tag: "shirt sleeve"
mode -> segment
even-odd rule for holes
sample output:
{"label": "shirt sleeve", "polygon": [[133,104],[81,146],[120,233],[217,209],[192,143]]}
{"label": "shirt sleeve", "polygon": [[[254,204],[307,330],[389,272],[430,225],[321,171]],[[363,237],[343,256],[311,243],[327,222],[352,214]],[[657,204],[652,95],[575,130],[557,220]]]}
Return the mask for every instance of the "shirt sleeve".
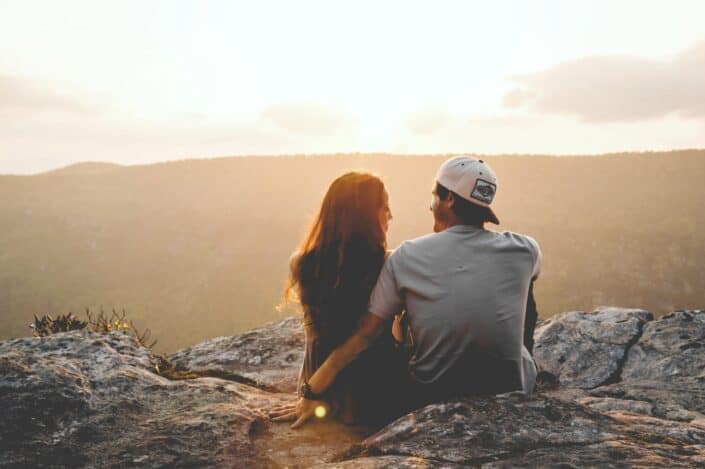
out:
{"label": "shirt sleeve", "polygon": [[535,259],[534,267],[532,272],[531,281],[536,280],[539,276],[541,271],[542,257],[542,252],[538,243],[533,237],[527,236],[527,238],[532,246],[534,251]]}
{"label": "shirt sleeve", "polygon": [[390,255],[386,260],[371,294],[368,306],[368,311],[384,320],[390,320],[396,315],[401,313],[403,309],[403,299],[398,285],[394,267],[399,251],[399,249]]}

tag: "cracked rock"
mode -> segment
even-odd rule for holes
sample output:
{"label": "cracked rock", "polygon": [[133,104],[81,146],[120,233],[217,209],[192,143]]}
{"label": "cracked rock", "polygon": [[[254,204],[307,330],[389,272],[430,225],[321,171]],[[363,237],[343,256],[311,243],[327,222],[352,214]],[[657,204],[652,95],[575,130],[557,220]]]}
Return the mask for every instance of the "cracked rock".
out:
{"label": "cracked rock", "polygon": [[68,466],[73,467],[311,467],[369,468],[558,466],[563,467],[608,467],[651,466],[696,467],[705,465],[705,378],[703,356],[696,353],[703,336],[703,311],[678,312],[654,321],[646,311],[603,307],[593,313],[565,313],[543,323],[537,332],[537,359],[545,375],[556,378],[529,397],[514,393],[495,396],[469,397],[437,403],[418,409],[379,429],[351,427],[334,421],[316,420],[295,431],[286,423],[274,424],[267,419],[261,409],[293,400],[295,394],[274,392],[272,388],[292,389],[301,365],[304,338],[299,318],[291,318],[233,337],[216,338],[173,354],[182,366],[202,373],[168,375],[185,379],[169,379],[156,373],[157,356],[124,333],[97,334],[85,331],[61,333],[42,338],[24,338],[0,342],[0,396],[4,418],[0,420],[0,467]]}
{"label": "cracked rock", "polygon": [[[433,462],[432,467],[443,464],[468,466],[503,467],[557,465],[581,467],[588,466],[622,467],[626,465],[663,464],[667,463],[682,467],[705,460],[702,450],[705,439],[705,428],[630,414],[597,412],[577,404],[544,396],[525,397],[519,394],[507,394],[488,398],[467,398],[456,401],[430,405],[397,420],[352,449],[349,453],[339,456],[345,461],[376,456],[415,457]],[[340,467],[380,467],[371,465],[353,465]]]}
{"label": "cracked rock", "polygon": [[397,420],[363,442],[346,455],[343,459],[359,456],[392,454],[396,455],[413,456],[456,464],[475,464],[501,459],[517,453],[544,446],[591,444],[616,438],[612,419],[578,404],[561,401],[545,396],[525,397],[517,392],[490,398],[470,398],[429,405]]}
{"label": "cracked rock", "polygon": [[612,381],[617,381],[628,350],[640,337],[644,324],[654,318],[652,313],[643,310],[607,307],[590,312],[569,312],[555,316],[541,325],[535,333],[534,357],[540,370],[554,375],[562,386],[580,387],[586,389],[593,388]]}
{"label": "cracked rock", "polygon": [[666,381],[670,379],[684,376],[705,378],[705,311],[679,311],[652,322],[646,324],[642,335],[637,343],[630,349],[622,374],[623,380],[655,380]]}
{"label": "cracked rock", "polygon": [[621,381],[607,386],[599,387],[589,392],[595,396],[632,400],[642,400],[652,404],[654,416],[673,420],[686,421],[702,418],[705,413],[705,311],[678,311],[646,324],[639,340],[629,351],[621,376]]}

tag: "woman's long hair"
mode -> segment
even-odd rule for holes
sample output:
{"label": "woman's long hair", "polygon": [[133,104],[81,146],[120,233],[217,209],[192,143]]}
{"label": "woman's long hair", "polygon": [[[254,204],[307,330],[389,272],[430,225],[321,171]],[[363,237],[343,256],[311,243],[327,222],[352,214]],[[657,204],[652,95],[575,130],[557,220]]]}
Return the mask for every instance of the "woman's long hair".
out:
{"label": "woman's long hair", "polygon": [[370,261],[363,264],[362,268],[369,272],[356,272],[354,281],[369,282],[371,276],[373,284],[376,280],[386,252],[386,234],[379,215],[385,201],[386,191],[380,178],[370,173],[353,171],[345,173],[333,181],[324,197],[319,211],[308,233],[303,239],[298,249],[291,258],[289,275],[284,290],[285,303],[291,300],[299,301],[303,307],[315,312],[319,295],[313,293],[325,289],[337,289],[341,283],[341,274],[345,269],[346,263],[353,262],[361,255]]}

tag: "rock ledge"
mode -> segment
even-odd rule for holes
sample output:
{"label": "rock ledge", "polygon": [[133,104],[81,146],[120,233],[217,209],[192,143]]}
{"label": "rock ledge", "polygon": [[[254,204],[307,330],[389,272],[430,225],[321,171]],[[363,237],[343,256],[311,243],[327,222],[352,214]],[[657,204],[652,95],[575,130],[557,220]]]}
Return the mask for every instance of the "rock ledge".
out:
{"label": "rock ledge", "polygon": [[657,466],[694,467],[705,463],[705,311],[677,311],[656,320],[648,311],[608,307],[591,312],[567,312],[543,322],[536,332],[535,358],[541,371],[537,392],[528,397],[513,393],[489,397],[471,397],[433,404],[408,414],[378,430],[318,420],[298,431],[268,421],[261,410],[290,399],[302,361],[303,331],[298,318],[288,318],[237,336],[215,338],[173,354],[169,359],[174,368],[194,372],[191,379],[169,379],[157,373],[158,357],[123,333],[98,334],[77,330],[41,338],[21,338],[0,342],[0,400],[5,418],[0,422],[0,466],[145,467],[223,466],[228,467],[328,467],[357,468],[407,467],[624,466]]}

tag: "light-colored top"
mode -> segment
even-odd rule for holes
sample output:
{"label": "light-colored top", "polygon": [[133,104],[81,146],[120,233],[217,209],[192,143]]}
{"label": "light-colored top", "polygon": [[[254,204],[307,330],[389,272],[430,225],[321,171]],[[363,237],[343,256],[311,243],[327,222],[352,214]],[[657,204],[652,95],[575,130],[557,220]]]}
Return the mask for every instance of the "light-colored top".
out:
{"label": "light-colored top", "polygon": [[456,225],[443,231],[403,242],[386,260],[370,298],[369,311],[382,319],[389,320],[406,308],[415,345],[415,351],[409,362],[409,371],[418,382],[427,383],[437,381],[467,350],[480,350],[502,360],[512,360],[515,364],[515,379],[521,379],[523,392],[532,392],[535,383],[536,369],[530,355],[523,345],[523,333],[528,292],[531,280],[537,278],[540,272],[542,254],[538,244],[532,237],[512,232],[496,232],[468,225]]}

